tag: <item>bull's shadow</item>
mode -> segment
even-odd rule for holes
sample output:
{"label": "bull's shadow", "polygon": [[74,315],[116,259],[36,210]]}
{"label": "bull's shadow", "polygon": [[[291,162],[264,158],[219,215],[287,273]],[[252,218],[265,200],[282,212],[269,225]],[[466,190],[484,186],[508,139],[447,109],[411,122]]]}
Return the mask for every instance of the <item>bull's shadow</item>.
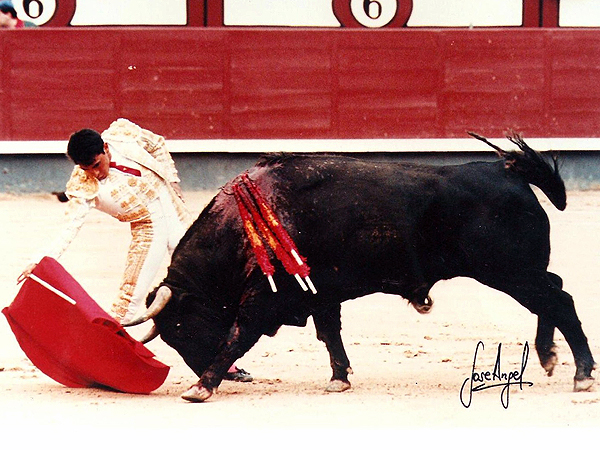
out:
{"label": "bull's shadow", "polygon": [[[429,290],[439,280],[467,276],[511,296],[538,317],[536,348],[542,365],[550,376],[557,361],[553,337],[557,327],[573,351],[576,367],[574,390],[590,389],[594,362],[571,296],[563,290],[561,277],[547,271],[550,254],[549,220],[529,184],[537,185],[560,211],[566,207],[566,191],[555,161],[551,163],[516,136],[509,137],[521,150],[507,152],[495,146],[500,161],[444,166],[371,162],[340,156],[316,155],[269,155],[262,158],[248,173],[229,182],[205,208],[175,250],[166,278],[148,298],[148,312],[133,324],[152,318],[163,340],[178,351],[200,380],[182,396],[189,401],[204,401],[211,396],[230,366],[255,344],[262,335],[273,336],[282,325],[304,326],[312,315],[318,338],[326,344],[333,372],[328,391],[348,390],[351,367],[341,339],[340,303],[378,291],[403,296],[421,313],[430,310]],[[287,249],[285,232],[298,254],[294,255]]]}

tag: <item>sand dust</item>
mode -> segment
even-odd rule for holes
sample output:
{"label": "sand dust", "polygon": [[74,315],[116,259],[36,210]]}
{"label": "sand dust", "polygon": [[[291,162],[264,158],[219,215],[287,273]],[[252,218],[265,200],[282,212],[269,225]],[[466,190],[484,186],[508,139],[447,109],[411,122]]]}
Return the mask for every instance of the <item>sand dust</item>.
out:
{"label": "sand dust", "polygon": [[[312,322],[305,328],[283,327],[274,338],[263,337],[238,363],[256,377],[253,383],[223,382],[217,394],[204,404],[189,404],[178,396],[198,379],[171,348],[158,339],[148,344],[159,360],[173,367],[164,385],[150,395],[130,395],[99,389],[74,389],[61,386],[35,368],[20,349],[4,317],[0,319],[0,430],[27,439],[44,437],[30,431],[34,429],[72,436],[75,430],[101,431],[107,436],[131,436],[131,431],[167,435],[206,437],[224,436],[226,444],[248,449],[252,437],[263,440],[285,430],[286,443],[291,435],[306,443],[306,430],[342,430],[343,437],[360,433],[372,438],[428,428],[469,440],[470,431],[455,433],[457,429],[553,427],[551,432],[538,434],[556,436],[556,427],[600,427],[600,387],[584,393],[572,393],[574,369],[573,357],[561,334],[556,333],[560,362],[550,379],[540,366],[533,346],[537,319],[512,299],[466,278],[437,283],[431,292],[436,304],[430,315],[420,316],[403,299],[379,294],[347,302],[342,307],[342,335],[355,373],[351,376],[352,390],[339,394],[324,393],[330,374],[328,355],[323,344],[316,339]],[[545,199],[541,200],[552,221],[552,247],[551,270],[564,277],[564,289],[573,295],[579,315],[596,359],[600,360],[600,191],[570,193],[567,210],[559,213]],[[65,207],[50,195],[0,196],[0,225],[3,255],[0,261],[0,308],[9,304],[17,292],[16,278],[34,253],[58,233]],[[128,227],[95,210],[60,262],[106,310],[117,292],[129,238]],[[501,405],[501,388],[474,393],[470,407],[465,409],[458,394],[463,382],[470,375],[475,348],[480,340],[486,345],[477,358],[482,369],[493,369],[498,347],[502,343],[502,370],[519,370],[526,342],[531,350],[523,378],[534,386],[511,387],[508,409]],[[212,196],[211,192],[185,193],[191,208],[198,213]],[[488,435],[485,445],[497,442],[498,431]],[[145,330],[132,330],[131,335],[139,338]]]}

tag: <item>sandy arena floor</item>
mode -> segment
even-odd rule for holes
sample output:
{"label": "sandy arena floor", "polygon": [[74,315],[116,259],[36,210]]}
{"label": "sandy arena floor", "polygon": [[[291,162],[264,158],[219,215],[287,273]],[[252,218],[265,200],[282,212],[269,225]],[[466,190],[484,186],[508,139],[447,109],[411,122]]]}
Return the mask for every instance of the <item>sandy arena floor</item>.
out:
{"label": "sandy arena floor", "polygon": [[[4,317],[0,318],[0,425],[4,438],[20,436],[20,441],[39,438],[43,443],[46,436],[31,430],[45,430],[68,439],[77,430],[99,432],[118,441],[132,434],[123,428],[127,424],[135,432],[187,435],[201,443],[206,436],[226,436],[224,444],[248,448],[252,439],[263,440],[284,433],[286,443],[308,440],[306,432],[340,430],[346,438],[357,433],[371,441],[376,437],[402,435],[409,429],[426,440],[425,428],[468,442],[472,429],[528,429],[524,434],[536,440],[575,427],[586,427],[588,432],[600,426],[600,387],[584,393],[572,393],[574,367],[572,355],[561,334],[557,332],[560,363],[551,379],[545,376],[534,350],[536,318],[512,299],[466,278],[437,283],[432,292],[436,304],[431,314],[421,317],[403,299],[384,295],[374,295],[345,303],[342,310],[343,336],[354,371],[351,390],[340,394],[324,393],[330,374],[328,355],[323,344],[316,339],[312,322],[305,328],[284,327],[274,338],[263,337],[238,363],[256,377],[253,383],[223,382],[217,394],[204,404],[189,404],[178,396],[198,379],[172,349],[158,339],[148,345],[158,359],[173,367],[164,385],[150,395],[130,395],[99,389],[69,389],[55,382],[35,368],[20,349]],[[563,277],[565,290],[571,293],[597,361],[600,355],[600,192],[571,192],[566,212],[557,212],[543,197],[542,202],[552,221],[552,270]],[[0,195],[0,225],[3,256],[0,260],[0,309],[11,302],[18,290],[15,280],[32,255],[59,231],[65,206],[52,197],[43,195],[14,196]],[[107,310],[117,290],[129,237],[128,227],[94,210],[85,227],[60,261],[102,307]],[[533,387],[511,387],[509,408],[502,407],[499,388],[475,393],[470,407],[465,409],[458,395],[463,381],[469,377],[476,345],[480,340],[486,345],[477,358],[483,368],[493,369],[498,343],[502,343],[502,370],[519,370],[525,342],[532,347],[524,377]],[[213,194],[209,192],[190,193],[185,194],[192,209],[199,212]],[[480,445],[492,446],[504,432],[492,430]],[[135,330],[130,333],[139,338],[143,330]],[[396,439],[394,448],[403,445]]]}

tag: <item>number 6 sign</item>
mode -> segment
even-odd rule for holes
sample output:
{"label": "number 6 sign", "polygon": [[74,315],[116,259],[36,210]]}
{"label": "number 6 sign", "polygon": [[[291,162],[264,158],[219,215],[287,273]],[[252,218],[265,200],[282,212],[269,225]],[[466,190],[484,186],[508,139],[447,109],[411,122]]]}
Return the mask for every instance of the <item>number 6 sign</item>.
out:
{"label": "number 6 sign", "polygon": [[401,27],[405,26],[412,12],[413,4],[412,0],[333,0],[332,5],[334,14],[343,27],[365,27],[370,28],[393,27]]}
{"label": "number 6 sign", "polygon": [[76,4],[76,0],[17,0],[12,2],[18,14],[22,19],[33,21],[36,25],[53,26],[68,26],[75,12]]}

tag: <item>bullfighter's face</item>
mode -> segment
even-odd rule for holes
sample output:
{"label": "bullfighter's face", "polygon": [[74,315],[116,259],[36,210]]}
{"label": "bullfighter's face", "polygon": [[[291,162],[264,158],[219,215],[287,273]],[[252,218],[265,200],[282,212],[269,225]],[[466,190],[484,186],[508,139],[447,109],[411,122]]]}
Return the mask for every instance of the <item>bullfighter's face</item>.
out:
{"label": "bullfighter's face", "polygon": [[88,165],[80,165],[81,169],[82,169],[89,175],[99,180],[104,180],[108,176],[110,167],[111,155],[107,145],[105,142],[104,147],[104,152],[96,155],[92,163]]}

